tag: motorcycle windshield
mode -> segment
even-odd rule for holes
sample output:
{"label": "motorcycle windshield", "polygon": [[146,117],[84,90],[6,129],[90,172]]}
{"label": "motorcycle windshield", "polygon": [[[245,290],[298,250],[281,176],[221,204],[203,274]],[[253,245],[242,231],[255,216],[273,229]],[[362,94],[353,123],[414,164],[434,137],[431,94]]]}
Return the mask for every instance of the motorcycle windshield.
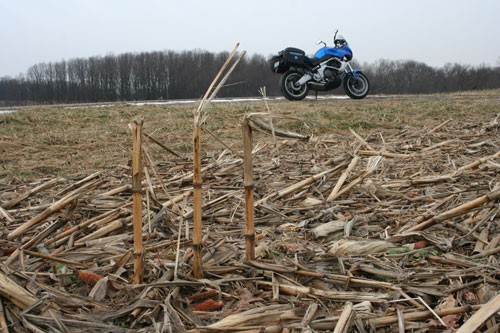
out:
{"label": "motorcycle windshield", "polygon": [[332,48],[324,47],[318,50],[314,56],[316,58],[320,59],[325,56],[328,55],[334,56],[339,58],[343,58],[344,56],[348,59],[346,60],[351,60],[353,56],[352,50],[351,50],[347,44],[341,48]]}

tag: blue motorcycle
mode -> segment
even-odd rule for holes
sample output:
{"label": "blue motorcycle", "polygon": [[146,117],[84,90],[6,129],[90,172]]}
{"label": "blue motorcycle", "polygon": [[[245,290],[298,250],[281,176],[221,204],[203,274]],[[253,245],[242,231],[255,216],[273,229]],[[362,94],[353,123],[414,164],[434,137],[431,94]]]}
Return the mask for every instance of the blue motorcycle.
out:
{"label": "blue motorcycle", "polygon": [[283,74],[280,80],[280,89],[283,95],[289,100],[302,100],[308,95],[309,90],[322,91],[328,91],[338,88],[343,82],[343,87],[346,94],[353,99],[362,99],[369,93],[369,82],[367,77],[359,70],[354,70],[349,62],[353,57],[353,53],[345,39],[340,35],[337,36],[338,29],[334,37],[334,47],[327,47],[326,43],[319,40],[317,44],[325,45],[317,51],[313,58],[305,57],[305,52],[299,49],[290,47],[281,51],[270,59],[271,68],[274,73]]}

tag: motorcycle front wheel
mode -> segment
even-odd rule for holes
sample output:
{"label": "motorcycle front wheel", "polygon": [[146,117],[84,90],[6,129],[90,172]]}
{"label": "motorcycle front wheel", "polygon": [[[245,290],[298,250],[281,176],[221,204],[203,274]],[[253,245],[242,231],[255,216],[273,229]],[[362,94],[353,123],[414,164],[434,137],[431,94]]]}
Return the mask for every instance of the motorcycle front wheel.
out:
{"label": "motorcycle front wheel", "polygon": [[308,94],[309,88],[307,84],[297,85],[297,81],[304,75],[296,70],[289,70],[283,74],[280,80],[280,89],[282,93],[288,100],[292,101],[301,100],[305,98]]}
{"label": "motorcycle front wheel", "polygon": [[369,89],[369,82],[367,77],[362,73],[355,73],[347,78],[344,78],[343,84],[345,93],[352,99],[361,99],[367,96]]}

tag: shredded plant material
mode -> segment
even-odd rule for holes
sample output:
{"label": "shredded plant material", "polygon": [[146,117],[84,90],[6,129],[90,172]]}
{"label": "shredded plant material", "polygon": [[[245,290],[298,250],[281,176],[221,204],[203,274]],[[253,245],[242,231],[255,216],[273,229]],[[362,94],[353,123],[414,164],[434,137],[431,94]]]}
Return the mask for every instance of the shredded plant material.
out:
{"label": "shredded plant material", "polygon": [[[245,205],[242,152],[233,147],[202,152],[203,204],[202,279],[193,279],[192,219],[193,186],[192,159],[166,152],[162,161],[145,152],[145,176],[142,183],[142,236],[145,249],[143,283],[134,284],[132,216],[132,178],[130,166],[73,177],[47,177],[28,183],[2,181],[0,185],[1,250],[0,293],[5,315],[3,321],[10,331],[117,332],[202,332],[225,331],[265,332],[314,332],[318,331],[391,332],[401,329],[410,332],[450,331],[460,327],[482,327],[494,331],[497,324],[499,275],[500,159],[499,125],[494,116],[481,122],[464,119],[436,123],[429,127],[409,127],[389,134],[374,131],[364,136],[351,129],[343,134],[268,140],[271,134],[260,135],[252,147],[255,230],[255,260],[245,260]],[[264,116],[249,119],[255,133],[271,122]],[[481,311],[489,316],[481,320],[471,314]],[[288,136],[277,129],[271,133]]]}

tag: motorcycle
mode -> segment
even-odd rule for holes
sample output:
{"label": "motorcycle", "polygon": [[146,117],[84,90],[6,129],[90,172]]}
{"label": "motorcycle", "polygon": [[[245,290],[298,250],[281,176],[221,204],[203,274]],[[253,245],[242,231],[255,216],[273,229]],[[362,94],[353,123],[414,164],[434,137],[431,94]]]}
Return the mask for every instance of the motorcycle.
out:
{"label": "motorcycle", "polygon": [[361,99],[368,95],[369,89],[369,82],[367,77],[359,70],[354,70],[349,62],[353,57],[353,53],[344,37],[340,35],[337,36],[338,30],[334,34],[334,47],[327,47],[326,43],[320,40],[316,43],[325,45],[317,51],[312,59],[307,57],[304,51],[297,48],[289,47],[281,51],[270,59],[271,69],[274,73],[283,74],[280,80],[280,89],[285,98],[292,101],[304,99],[308,95],[309,90],[322,91],[328,91],[338,88],[343,82],[343,87],[346,94],[353,99]]}

